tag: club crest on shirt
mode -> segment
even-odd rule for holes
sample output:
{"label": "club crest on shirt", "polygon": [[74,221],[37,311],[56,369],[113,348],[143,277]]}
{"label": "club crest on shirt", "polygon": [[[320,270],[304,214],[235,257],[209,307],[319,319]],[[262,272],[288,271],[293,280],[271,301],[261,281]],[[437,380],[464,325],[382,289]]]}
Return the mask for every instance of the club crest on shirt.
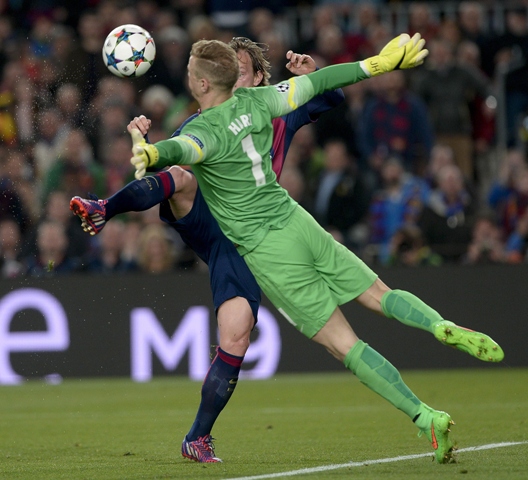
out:
{"label": "club crest on shirt", "polygon": [[275,86],[275,87],[280,93],[284,93],[288,91],[290,87],[289,83],[282,83]]}

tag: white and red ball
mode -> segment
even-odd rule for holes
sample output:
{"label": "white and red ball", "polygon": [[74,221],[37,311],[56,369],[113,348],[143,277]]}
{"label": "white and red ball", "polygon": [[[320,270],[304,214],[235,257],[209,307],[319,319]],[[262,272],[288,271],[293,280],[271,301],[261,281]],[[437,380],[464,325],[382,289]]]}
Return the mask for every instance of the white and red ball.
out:
{"label": "white and red ball", "polygon": [[108,35],[105,41],[102,51],[103,60],[110,72],[119,77],[138,77],[146,73],[150,68],[155,58],[156,50],[154,40],[148,31],[138,25],[128,24],[114,28]]}

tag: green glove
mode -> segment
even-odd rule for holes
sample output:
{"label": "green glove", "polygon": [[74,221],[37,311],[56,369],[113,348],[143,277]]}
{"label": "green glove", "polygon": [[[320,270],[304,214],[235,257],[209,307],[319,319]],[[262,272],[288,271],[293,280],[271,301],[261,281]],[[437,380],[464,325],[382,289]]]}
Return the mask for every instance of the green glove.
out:
{"label": "green glove", "polygon": [[425,40],[421,38],[420,34],[416,33],[412,38],[407,34],[402,34],[390,41],[381,51],[379,55],[368,58],[361,62],[362,69],[371,76],[375,76],[398,69],[406,69],[413,68],[422,64],[429,51],[423,48],[425,44]]}
{"label": "green glove", "polygon": [[159,151],[153,144],[147,144],[141,132],[137,129],[133,129],[130,131],[132,139],[132,152],[133,156],[130,161],[135,168],[135,178],[139,180],[146,174],[146,168],[154,165],[158,162],[159,156]]}

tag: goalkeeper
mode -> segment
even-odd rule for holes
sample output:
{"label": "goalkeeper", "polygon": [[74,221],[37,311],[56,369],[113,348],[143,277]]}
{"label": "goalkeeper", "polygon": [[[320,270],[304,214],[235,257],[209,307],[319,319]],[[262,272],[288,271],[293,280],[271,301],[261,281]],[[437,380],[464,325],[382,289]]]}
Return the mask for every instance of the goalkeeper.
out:
{"label": "goalkeeper", "polygon": [[434,310],[409,292],[392,290],[383,283],[372,270],[350,251],[336,241],[278,185],[271,167],[272,119],[291,112],[318,94],[399,68],[411,68],[421,64],[428,53],[418,33],[412,39],[405,33],[393,40],[376,56],[361,62],[336,65],[268,87],[231,90],[238,77],[237,61],[233,51],[222,42],[201,40],[193,45],[188,67],[189,88],[203,111],[198,118],[183,128],[181,136],[147,146],[139,130],[132,130],[133,154],[131,161],[135,167],[137,178],[141,178],[150,166],[161,167],[174,164],[188,164],[192,166],[205,199],[225,234],[237,247],[264,292],[286,319],[307,337],[322,345],[358,377],[360,381],[405,413],[427,437],[434,448],[436,459],[440,464],[454,460],[453,445],[449,437],[451,418],[447,413],[433,409],[419,400],[403,381],[397,369],[371,347],[359,339],[339,308],[343,304],[354,299],[367,308],[408,325],[430,332],[441,342],[455,347],[485,361],[502,361],[502,349],[487,335],[462,328],[444,319]]}

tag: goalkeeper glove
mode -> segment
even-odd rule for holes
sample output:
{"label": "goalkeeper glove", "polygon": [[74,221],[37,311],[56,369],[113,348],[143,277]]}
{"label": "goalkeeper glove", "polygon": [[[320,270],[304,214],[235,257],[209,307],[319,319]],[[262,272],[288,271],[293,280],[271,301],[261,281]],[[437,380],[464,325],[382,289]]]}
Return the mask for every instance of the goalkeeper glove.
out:
{"label": "goalkeeper glove", "polygon": [[361,62],[363,70],[371,76],[376,76],[393,70],[413,68],[422,64],[429,51],[423,48],[425,44],[425,40],[421,38],[420,34],[416,33],[412,38],[407,34],[402,34],[389,42],[381,51],[379,55],[368,58]]}
{"label": "goalkeeper glove", "polygon": [[159,159],[159,150],[153,145],[147,143],[139,130],[134,128],[130,131],[132,139],[132,152],[133,156],[130,161],[135,168],[135,178],[139,180],[145,175],[147,167],[151,167],[157,163]]}

